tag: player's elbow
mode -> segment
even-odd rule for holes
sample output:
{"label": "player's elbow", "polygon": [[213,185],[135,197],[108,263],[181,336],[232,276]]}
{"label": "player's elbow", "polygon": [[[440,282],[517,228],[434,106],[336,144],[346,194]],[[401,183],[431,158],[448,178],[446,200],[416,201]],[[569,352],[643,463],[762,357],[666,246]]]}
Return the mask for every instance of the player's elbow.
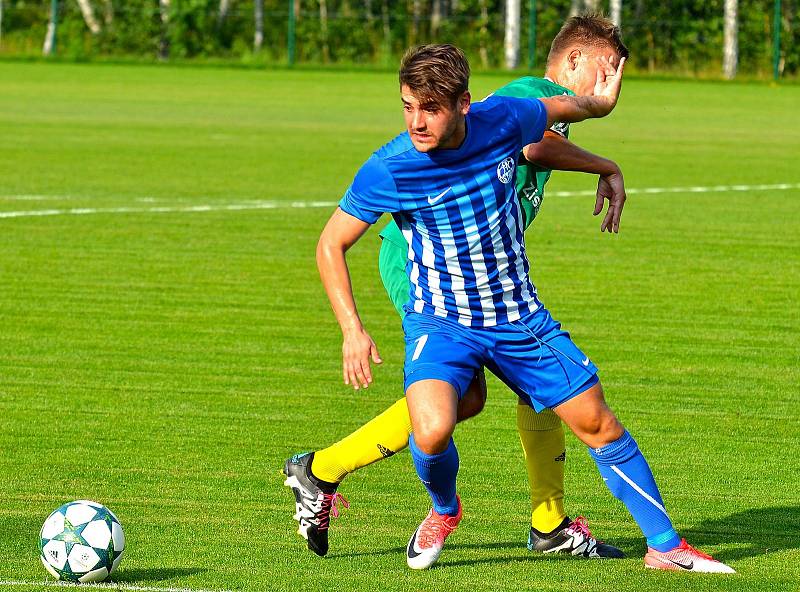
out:
{"label": "player's elbow", "polygon": [[547,154],[546,143],[547,145],[547,135],[541,141],[533,144],[528,145],[523,149],[523,153],[527,161],[534,163],[542,162],[546,158]]}
{"label": "player's elbow", "polygon": [[316,259],[318,268],[321,273],[335,265],[336,261],[344,259],[348,245],[344,244],[335,234],[327,231],[327,228],[322,234],[317,244],[316,255]]}

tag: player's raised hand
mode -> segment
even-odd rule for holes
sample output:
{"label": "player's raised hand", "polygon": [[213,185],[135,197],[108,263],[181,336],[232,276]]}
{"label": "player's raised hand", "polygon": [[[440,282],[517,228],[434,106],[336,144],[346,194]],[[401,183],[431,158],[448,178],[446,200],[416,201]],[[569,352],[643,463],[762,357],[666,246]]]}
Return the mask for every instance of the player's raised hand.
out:
{"label": "player's raised hand", "polygon": [[623,74],[626,58],[621,58],[619,65],[614,67],[613,60],[605,56],[598,58],[599,66],[597,70],[597,77],[595,86],[593,92],[593,96],[597,98],[601,103],[606,115],[612,111],[616,105],[620,94]]}
{"label": "player's raised hand", "polygon": [[623,176],[621,170],[617,169],[614,173],[600,176],[598,183],[595,208],[593,212],[595,216],[599,215],[603,209],[604,202],[608,199],[608,207],[605,216],[601,225],[601,232],[605,231],[618,233],[621,215],[626,199],[626,195]]}
{"label": "player's raised hand", "polygon": [[370,357],[375,364],[383,363],[376,344],[364,329],[345,332],[343,342],[343,376],[345,384],[350,385],[356,390],[362,387],[367,389],[372,380]]}

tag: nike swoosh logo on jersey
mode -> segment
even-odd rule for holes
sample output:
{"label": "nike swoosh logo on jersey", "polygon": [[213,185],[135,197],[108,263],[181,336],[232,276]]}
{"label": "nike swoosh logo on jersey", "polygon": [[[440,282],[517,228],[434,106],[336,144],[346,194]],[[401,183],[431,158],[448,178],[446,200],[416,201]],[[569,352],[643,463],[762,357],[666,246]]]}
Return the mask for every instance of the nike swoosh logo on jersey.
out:
{"label": "nike swoosh logo on jersey", "polygon": [[412,559],[417,557],[422,553],[416,552],[415,546],[418,530],[413,533],[411,540],[409,542],[407,549],[407,556]]}
{"label": "nike swoosh logo on jersey", "polygon": [[436,196],[432,198],[433,197],[428,196],[427,201],[428,199],[428,203],[432,205],[439,201],[440,199],[452,189],[452,186],[451,186]]}
{"label": "nike swoosh logo on jersey", "polygon": [[590,362],[589,358],[587,356],[582,362],[582,363],[584,366],[588,366]]}

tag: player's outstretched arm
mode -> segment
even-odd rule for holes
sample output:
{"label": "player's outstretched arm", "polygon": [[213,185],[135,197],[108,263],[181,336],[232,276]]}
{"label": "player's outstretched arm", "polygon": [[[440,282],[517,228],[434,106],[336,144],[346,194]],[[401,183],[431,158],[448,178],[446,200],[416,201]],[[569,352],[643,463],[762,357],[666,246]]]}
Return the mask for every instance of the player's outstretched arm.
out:
{"label": "player's outstretched arm", "polygon": [[372,381],[370,358],[376,363],[382,363],[375,343],[363,327],[355,305],[349,271],[346,261],[345,252],[366,232],[370,225],[337,208],[326,225],[319,239],[316,255],[318,267],[322,281],[343,334],[343,376],[345,384],[352,385],[357,391],[361,385],[365,389]]}
{"label": "player's outstretched arm", "polygon": [[548,118],[547,127],[551,127],[556,122],[573,123],[592,118],[599,118],[608,115],[615,107],[620,94],[625,58],[621,59],[618,67],[614,68],[607,58],[600,58],[601,66],[598,70],[595,88],[593,96],[570,96],[564,95],[540,99],[545,106]]}
{"label": "player's outstretched arm", "polygon": [[602,212],[604,201],[608,200],[609,204],[607,212],[601,225],[601,231],[618,232],[620,219],[626,198],[622,173],[618,165],[613,161],[583,149],[559,134],[548,130],[540,142],[528,145],[523,150],[524,155],[528,161],[551,170],[574,171],[600,175],[594,214],[598,215]]}

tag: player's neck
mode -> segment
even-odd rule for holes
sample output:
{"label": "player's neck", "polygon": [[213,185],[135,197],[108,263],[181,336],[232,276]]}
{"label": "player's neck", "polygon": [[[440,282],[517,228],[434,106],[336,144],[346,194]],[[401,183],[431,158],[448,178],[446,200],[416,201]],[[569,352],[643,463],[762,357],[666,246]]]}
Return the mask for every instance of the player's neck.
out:
{"label": "player's neck", "polygon": [[549,69],[545,72],[544,78],[556,84],[574,92],[575,92],[575,89],[571,87],[569,81],[565,79],[565,77],[561,76],[560,72]]}
{"label": "player's neck", "polygon": [[466,121],[466,117],[462,117],[457,123],[455,130],[449,138],[443,143],[438,146],[437,149],[450,150],[456,150],[462,146],[466,138],[467,132]]}

